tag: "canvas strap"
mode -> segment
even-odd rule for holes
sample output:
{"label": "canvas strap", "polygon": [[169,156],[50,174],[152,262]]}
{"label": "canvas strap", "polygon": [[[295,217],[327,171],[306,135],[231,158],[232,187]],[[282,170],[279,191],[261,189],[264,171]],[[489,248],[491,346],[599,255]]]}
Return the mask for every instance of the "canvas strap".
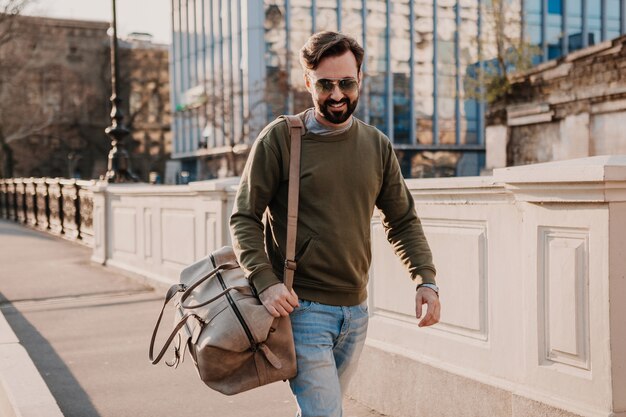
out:
{"label": "canvas strap", "polygon": [[299,190],[300,182],[301,137],[304,130],[304,125],[300,117],[291,115],[285,116],[289,128],[291,145],[289,173],[288,204],[287,229],[286,246],[286,253],[284,269],[284,283],[288,290],[292,290],[294,275],[297,265],[295,261],[296,241],[296,235],[298,219]]}

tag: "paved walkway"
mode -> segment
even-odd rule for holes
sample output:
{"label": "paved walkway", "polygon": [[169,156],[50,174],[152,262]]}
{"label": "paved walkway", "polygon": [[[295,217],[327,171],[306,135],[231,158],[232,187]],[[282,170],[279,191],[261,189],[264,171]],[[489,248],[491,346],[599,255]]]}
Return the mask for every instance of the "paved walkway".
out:
{"label": "paved walkway", "polygon": [[[149,363],[147,353],[151,332],[162,302],[164,287],[153,288],[145,282],[125,276],[90,262],[91,249],[0,219],[0,309],[20,343],[24,347],[65,417],[157,417],[161,416],[234,417],[248,416],[261,417],[294,416],[295,406],[286,383],[278,383],[232,397],[225,396],[211,390],[200,381],[189,360],[175,370],[161,364],[154,366]],[[380,415],[350,400],[346,400],[344,417],[374,417]],[[171,323],[166,322],[163,328],[164,335]],[[53,415],[41,410],[40,416]]]}

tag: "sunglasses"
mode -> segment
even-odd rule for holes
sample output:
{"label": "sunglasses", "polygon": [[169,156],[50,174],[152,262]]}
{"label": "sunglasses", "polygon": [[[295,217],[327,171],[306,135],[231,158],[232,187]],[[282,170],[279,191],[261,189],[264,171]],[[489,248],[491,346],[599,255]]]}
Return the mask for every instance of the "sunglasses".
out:
{"label": "sunglasses", "polygon": [[354,78],[330,79],[325,78],[321,79],[315,80],[314,86],[318,94],[329,94],[333,92],[337,85],[342,93],[352,93],[358,89],[358,81]]}

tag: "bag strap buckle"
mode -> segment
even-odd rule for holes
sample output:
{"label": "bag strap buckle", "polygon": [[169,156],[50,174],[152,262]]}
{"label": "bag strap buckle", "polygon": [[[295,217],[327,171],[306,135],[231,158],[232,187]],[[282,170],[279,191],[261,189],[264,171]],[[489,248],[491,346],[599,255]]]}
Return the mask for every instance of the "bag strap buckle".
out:
{"label": "bag strap buckle", "polygon": [[290,270],[295,271],[297,267],[297,265],[296,261],[289,260],[285,260],[285,268]]}

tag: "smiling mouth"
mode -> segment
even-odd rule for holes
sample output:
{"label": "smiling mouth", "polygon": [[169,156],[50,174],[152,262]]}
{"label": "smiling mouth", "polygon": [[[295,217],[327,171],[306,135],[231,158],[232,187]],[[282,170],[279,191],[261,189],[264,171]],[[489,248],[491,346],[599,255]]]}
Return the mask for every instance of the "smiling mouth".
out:
{"label": "smiling mouth", "polygon": [[338,110],[343,108],[346,103],[342,102],[338,103],[334,103],[326,105],[331,109]]}

